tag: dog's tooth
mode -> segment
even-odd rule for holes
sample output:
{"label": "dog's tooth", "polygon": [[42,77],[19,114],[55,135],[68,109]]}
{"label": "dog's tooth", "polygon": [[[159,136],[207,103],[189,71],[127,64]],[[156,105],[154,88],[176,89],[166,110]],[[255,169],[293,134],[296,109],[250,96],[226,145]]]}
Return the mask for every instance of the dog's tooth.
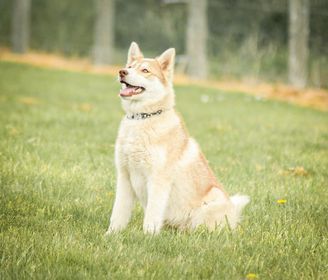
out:
{"label": "dog's tooth", "polygon": [[139,86],[135,91],[138,93],[140,93],[142,90]]}
{"label": "dog's tooth", "polygon": [[122,89],[124,89],[128,86],[124,83],[122,83],[121,86]]}

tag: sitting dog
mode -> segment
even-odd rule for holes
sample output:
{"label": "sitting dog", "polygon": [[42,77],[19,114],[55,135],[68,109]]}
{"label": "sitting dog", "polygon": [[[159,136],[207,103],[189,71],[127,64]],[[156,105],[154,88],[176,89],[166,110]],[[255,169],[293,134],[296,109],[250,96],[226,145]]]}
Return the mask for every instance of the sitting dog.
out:
{"label": "sitting dog", "polygon": [[119,80],[122,86],[119,94],[126,115],[121,122],[115,148],[115,161],[117,172],[117,184],[116,195],[109,226],[107,233],[117,232],[125,228],[129,222],[136,200],[140,202],[144,210],[144,218],[143,229],[145,233],[158,234],[165,223],[181,229],[192,229],[204,224],[210,231],[227,223],[234,229],[240,219],[241,211],[249,201],[248,196],[237,195],[229,197],[215,177],[196,141],[190,137],[181,119],[174,109],[175,103],[175,96],[173,88],[173,81],[175,52],[173,48],[167,50],[157,58],[153,59],[145,58],[137,45],[134,41],[129,48],[126,68],[119,70]]}

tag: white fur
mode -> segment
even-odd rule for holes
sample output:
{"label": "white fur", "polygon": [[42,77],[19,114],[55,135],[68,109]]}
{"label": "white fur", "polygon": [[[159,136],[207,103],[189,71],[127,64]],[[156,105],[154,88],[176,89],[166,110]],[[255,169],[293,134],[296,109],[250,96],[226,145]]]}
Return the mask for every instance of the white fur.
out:
{"label": "white fur", "polygon": [[164,148],[166,147],[156,146],[152,149],[153,156],[151,157],[156,158],[156,163],[159,168],[165,166],[166,161],[167,157],[167,153],[168,151]]}
{"label": "white fur", "polygon": [[236,208],[237,211],[241,211],[250,201],[250,199],[249,197],[245,195],[241,195],[237,194],[238,195],[231,196],[230,199],[233,204]]}
{"label": "white fur", "polygon": [[200,151],[199,150],[198,144],[196,142],[193,138],[189,138],[187,147],[186,149],[182,155],[181,159],[178,163],[183,166],[185,166],[194,162],[199,154]]}

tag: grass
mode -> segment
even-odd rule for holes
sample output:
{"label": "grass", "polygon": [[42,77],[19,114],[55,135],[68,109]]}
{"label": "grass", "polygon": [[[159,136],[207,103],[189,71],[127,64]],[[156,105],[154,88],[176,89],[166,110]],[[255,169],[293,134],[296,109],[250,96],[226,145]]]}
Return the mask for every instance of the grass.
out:
{"label": "grass", "polygon": [[114,198],[115,172],[113,160],[114,144],[119,121],[123,115],[117,95],[119,86],[113,77],[42,69],[10,63],[0,63],[0,177],[1,279],[183,279],[328,279],[327,205],[328,131],[328,117],[327,113],[239,94],[231,94],[198,87],[177,87],[177,107],[182,114],[191,133],[198,141],[220,180],[231,194],[239,192],[250,195],[252,200],[245,210],[243,222],[233,234],[228,230],[210,233],[203,229],[192,232],[180,232],[166,227],[159,236],[145,236],[142,231],[142,212],[139,206],[134,213],[133,220],[128,229],[120,234],[104,237]]}

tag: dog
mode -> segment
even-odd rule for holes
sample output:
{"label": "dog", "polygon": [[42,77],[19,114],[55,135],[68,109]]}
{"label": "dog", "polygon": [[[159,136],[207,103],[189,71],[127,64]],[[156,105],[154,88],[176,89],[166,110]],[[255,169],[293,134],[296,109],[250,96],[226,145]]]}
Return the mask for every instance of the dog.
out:
{"label": "dog", "polygon": [[231,229],[236,227],[240,219],[242,209],[249,201],[249,197],[242,195],[228,196],[214,174],[195,140],[189,136],[182,120],[175,110],[175,95],[173,87],[173,82],[175,55],[175,49],[171,48],[167,50],[158,57],[152,59],[144,57],[138,45],[133,41],[129,48],[126,68],[119,70],[119,80],[122,87],[119,94],[126,115],[121,122],[115,146],[115,162],[117,173],[117,183],[116,194],[107,234],[123,230],[128,224],[136,201],[140,202],[144,210],[143,232],[147,234],[158,234],[165,224],[184,230],[194,229],[203,224],[210,230],[221,228],[228,223]]}

